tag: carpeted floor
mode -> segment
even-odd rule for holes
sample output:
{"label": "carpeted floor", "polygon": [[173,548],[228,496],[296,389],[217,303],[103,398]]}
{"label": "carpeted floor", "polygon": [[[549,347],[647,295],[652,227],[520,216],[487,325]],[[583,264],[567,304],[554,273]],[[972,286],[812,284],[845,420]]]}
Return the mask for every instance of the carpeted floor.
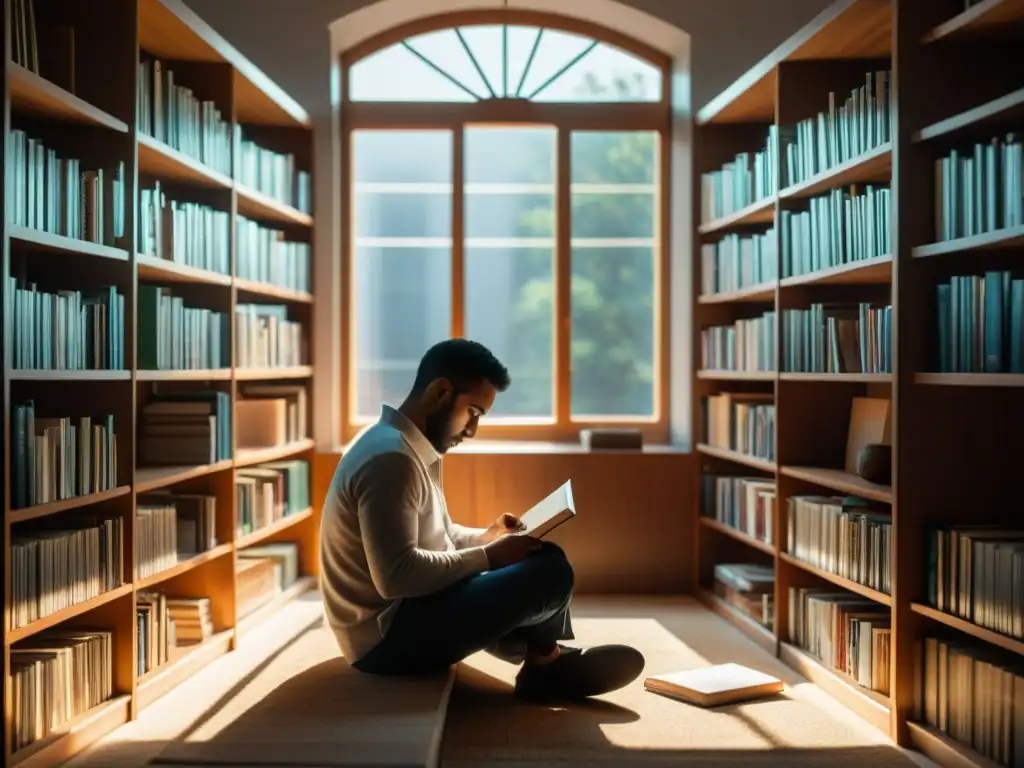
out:
{"label": "carpeted floor", "polygon": [[708,711],[643,691],[642,678],[628,688],[601,698],[592,705],[546,708],[516,703],[508,694],[516,669],[483,653],[461,664],[450,704],[440,763],[446,768],[487,768],[491,766],[674,766],[775,765],[841,768],[916,768],[905,753],[715,615],[690,599],[577,599],[575,606],[577,645],[622,642],[638,647],[646,656],[646,674],[733,661],[777,675],[788,684],[783,696]]}

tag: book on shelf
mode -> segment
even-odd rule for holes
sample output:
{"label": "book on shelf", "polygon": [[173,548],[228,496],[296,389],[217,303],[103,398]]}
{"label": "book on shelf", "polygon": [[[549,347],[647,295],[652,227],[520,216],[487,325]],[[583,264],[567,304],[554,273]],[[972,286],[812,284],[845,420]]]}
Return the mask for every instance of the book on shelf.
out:
{"label": "book on shelf", "polygon": [[784,339],[782,360],[784,371],[804,373],[892,373],[891,339],[892,327],[892,307],[861,304],[813,304],[807,309],[784,309],[781,313],[782,334]]}
{"label": "book on shelf", "polygon": [[312,248],[309,243],[297,242],[286,239],[285,233],[238,215],[236,223],[236,275],[240,278],[288,289],[305,294],[311,291],[310,277]]}
{"label": "book on shelf", "polygon": [[889,696],[891,633],[891,618],[889,608],[862,597],[846,592],[816,588],[789,587],[788,591],[789,607],[789,637],[792,643],[816,658],[827,667],[842,672],[859,685],[884,695]]}
{"label": "book on shelf", "polygon": [[74,517],[64,516],[39,518],[22,524],[12,529],[10,552],[11,564],[11,628],[19,628],[71,606],[83,603],[123,584],[124,564],[124,531],[123,518],[119,516],[103,519],[85,510],[77,513]]}
{"label": "book on shelf", "polygon": [[230,271],[230,213],[200,203],[170,199],[160,181],[154,180],[152,188],[140,189],[137,246],[139,254],[181,265],[228,275]]}
{"label": "book on shelf", "polygon": [[139,370],[197,370],[229,368],[229,347],[230,319],[226,313],[204,308],[187,307],[181,297],[174,296],[170,288],[153,285],[139,285],[137,292],[137,344],[138,364]]}
{"label": "book on shelf", "polygon": [[710,327],[701,330],[701,360],[703,369],[718,371],[773,371],[775,367],[775,341],[776,311],[768,311],[758,317],[737,320],[732,325]]}
{"label": "book on shelf", "polygon": [[295,542],[285,541],[239,549],[236,565],[236,573],[238,617],[243,618],[263,606],[275,596],[289,587],[298,579],[298,546]]}
{"label": "book on shelf", "polygon": [[875,397],[854,397],[851,401],[844,464],[844,470],[856,476],[861,452],[868,445],[891,445],[892,415],[891,401],[887,398]]}
{"label": "book on shelf", "polygon": [[775,229],[771,227],[764,232],[748,235],[736,233],[727,233],[718,242],[702,244],[701,249],[701,293],[706,296],[735,291],[751,286],[772,282],[777,279],[778,242]]}
{"label": "book on shelf", "polygon": [[150,467],[163,466],[200,466],[230,459],[233,454],[231,423],[231,399],[229,393],[216,391],[196,391],[188,393],[166,393],[154,394],[151,401],[142,406],[139,411],[137,430],[138,465]]}
{"label": "book on shelf", "polygon": [[235,123],[234,134],[236,165],[236,181],[275,200],[306,214],[311,213],[312,191],[311,174],[297,168],[295,155],[288,153],[280,153],[264,147],[245,137],[245,126]]}
{"label": "book on shelf", "polygon": [[59,732],[76,717],[101,704],[113,696],[113,636],[112,632],[60,628],[49,630],[19,642],[11,648],[10,674],[12,705],[10,712],[12,751],[17,751]]}
{"label": "book on shelf", "polygon": [[227,176],[231,174],[231,124],[213,101],[198,98],[192,88],[176,80],[175,70],[166,61],[142,51],[138,68],[137,118],[139,131],[216,171]]}
{"label": "book on shelf", "polygon": [[714,567],[714,593],[745,615],[770,630],[774,624],[774,589],[776,577],[773,567],[749,563],[717,563]]}
{"label": "book on shelf", "polygon": [[136,578],[147,578],[175,566],[180,562],[216,547],[216,498],[210,495],[175,493],[168,491],[155,491],[138,497],[136,511]]}
{"label": "book on shelf", "polygon": [[114,287],[50,291],[43,290],[34,282],[23,284],[13,276],[8,276],[8,336],[13,368],[24,370],[125,370],[125,296]]}
{"label": "book on shelf", "polygon": [[707,444],[713,447],[737,452],[769,461],[774,460],[775,410],[773,393],[738,393],[724,392],[702,398],[703,431]]}
{"label": "book on shelf", "polygon": [[117,487],[117,445],[113,416],[51,417],[38,416],[34,400],[13,405],[11,423],[11,507],[18,509],[105,491]]}
{"label": "book on shelf", "polygon": [[158,592],[139,592],[136,597],[137,670],[135,674],[140,677],[169,661],[171,648],[175,647],[174,627],[168,612],[166,595]]}
{"label": "book on shelf", "polygon": [[310,435],[308,420],[308,387],[304,384],[270,384],[262,383],[239,383],[238,388],[238,402],[249,400],[283,400],[285,404],[285,414],[284,431],[289,442],[305,439]]}
{"label": "book on shelf", "polygon": [[237,304],[236,309],[236,367],[241,368],[262,368],[291,367],[305,365],[308,358],[302,323],[288,319],[288,307],[284,305],[256,304]]}
{"label": "book on shelf", "polygon": [[702,515],[732,528],[767,544],[774,544],[774,512],[776,501],[776,485],[774,479],[704,473],[701,477],[701,491]]}
{"label": "book on shelf", "polygon": [[806,210],[782,210],[780,214],[779,233],[782,274],[784,278],[794,277],[892,254],[892,192],[887,186],[869,185],[854,185],[809,198]]}
{"label": "book on shelf", "polygon": [[707,224],[737,212],[775,194],[779,186],[774,172],[778,165],[778,132],[776,126],[768,126],[765,148],[757,152],[742,152],[737,154],[733,160],[723,165],[720,169],[703,173],[701,177],[701,224]]}
{"label": "book on shelf", "polygon": [[774,676],[734,663],[725,663],[703,668],[652,675],[645,678],[644,689],[702,707],[713,707],[767,697],[781,692],[784,688],[783,682]]}
{"label": "book on shelf", "polygon": [[310,505],[309,486],[309,463],[303,460],[292,460],[262,464],[258,466],[238,469],[235,474],[236,490],[237,530],[240,535],[246,535],[292,515],[308,509]]}
{"label": "book on shelf", "polygon": [[209,597],[168,597],[167,602],[167,607],[169,618],[174,628],[175,646],[186,646],[200,643],[208,639],[214,634],[215,628],[211,612],[211,601]]}
{"label": "book on shelf", "polygon": [[1005,270],[992,270],[980,275],[957,275],[937,286],[937,303],[938,369],[940,373],[1024,373],[1024,280]]}

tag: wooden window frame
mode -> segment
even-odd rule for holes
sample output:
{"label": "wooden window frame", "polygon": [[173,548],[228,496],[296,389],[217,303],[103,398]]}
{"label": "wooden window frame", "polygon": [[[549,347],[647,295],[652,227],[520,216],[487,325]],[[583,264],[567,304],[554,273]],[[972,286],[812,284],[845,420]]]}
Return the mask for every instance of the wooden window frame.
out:
{"label": "wooden window frame", "polygon": [[[395,27],[346,51],[341,58],[342,89],[340,162],[343,206],[340,214],[341,242],[341,313],[344,330],[341,357],[341,434],[346,443],[377,417],[356,422],[352,365],[352,255],[353,251],[351,149],[352,133],[361,130],[448,130],[452,132],[453,177],[452,282],[451,336],[463,336],[464,316],[462,218],[463,193],[457,180],[462,178],[464,128],[474,124],[515,126],[544,125],[557,129],[556,222],[570,221],[569,141],[573,131],[648,131],[658,135],[657,177],[658,199],[656,220],[653,311],[655,364],[653,413],[652,417],[618,416],[573,417],[571,413],[571,271],[570,226],[556,228],[554,328],[554,415],[548,419],[488,419],[478,428],[478,440],[564,442],[578,442],[580,429],[598,427],[639,428],[648,444],[669,443],[670,387],[670,202],[671,112],[670,102],[671,62],[665,55],[615,31],[583,21],[538,12],[503,9],[442,14]],[[568,32],[591,38],[626,51],[662,70],[662,95],[658,102],[590,103],[534,102],[516,99],[492,99],[475,102],[425,102],[421,103],[350,101],[346,82],[350,68],[362,59],[382,49],[417,35],[460,26],[502,24],[531,26]]]}

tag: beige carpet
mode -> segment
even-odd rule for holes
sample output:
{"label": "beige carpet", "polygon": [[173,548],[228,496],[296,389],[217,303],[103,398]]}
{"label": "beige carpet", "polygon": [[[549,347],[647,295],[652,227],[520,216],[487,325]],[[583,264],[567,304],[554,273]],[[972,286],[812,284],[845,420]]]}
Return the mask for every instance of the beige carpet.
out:
{"label": "beige carpet", "polygon": [[628,688],[601,698],[591,705],[547,708],[516,703],[508,694],[516,668],[481,653],[460,666],[450,705],[442,748],[442,765],[446,768],[484,768],[514,764],[522,766],[719,766],[732,765],[827,766],[834,768],[916,768],[904,752],[747,639],[741,633],[691,599],[646,599],[576,600],[575,610],[578,644],[624,642],[638,647],[646,657],[646,674],[731,661],[742,663],[779,676],[788,684],[784,694],[767,700],[705,710],[643,691],[642,678]]}

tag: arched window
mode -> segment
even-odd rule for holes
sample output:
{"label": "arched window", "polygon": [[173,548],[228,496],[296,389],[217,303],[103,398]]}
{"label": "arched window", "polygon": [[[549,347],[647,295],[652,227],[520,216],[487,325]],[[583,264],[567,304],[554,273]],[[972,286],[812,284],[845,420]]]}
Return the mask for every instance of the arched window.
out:
{"label": "arched window", "polygon": [[582,426],[636,424],[655,440],[667,436],[666,209],[667,60],[614,33],[558,18],[505,12],[464,14],[393,31],[345,55],[342,114],[345,206],[342,216],[347,338],[342,357],[347,391],[344,407],[346,437],[379,416],[381,403],[398,404],[408,392],[420,357],[430,344],[451,336],[465,336],[486,343],[509,368],[514,383],[482,422],[481,437],[573,440]]}

